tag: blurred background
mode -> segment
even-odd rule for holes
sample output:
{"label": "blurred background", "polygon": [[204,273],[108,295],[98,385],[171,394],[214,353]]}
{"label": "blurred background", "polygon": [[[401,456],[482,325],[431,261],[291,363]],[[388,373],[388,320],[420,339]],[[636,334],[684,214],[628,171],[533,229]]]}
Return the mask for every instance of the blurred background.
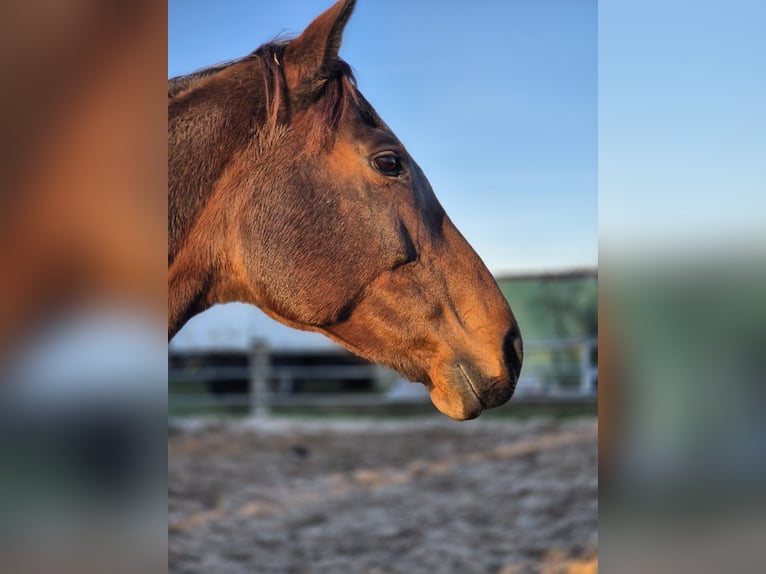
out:
{"label": "blurred background", "polygon": [[621,572],[678,572],[763,571],[766,566],[763,553],[766,452],[764,448],[764,315],[766,228],[766,139],[764,39],[760,24],[766,15],[763,2],[740,0],[727,3],[678,1],[670,2],[599,2],[599,83],[600,457],[600,567]]}
{"label": "blurred background", "polygon": [[0,117],[0,441],[0,572],[152,572],[166,569],[165,381],[167,372],[165,332],[166,314],[166,111],[160,100],[164,84],[167,25],[165,5],[146,1],[36,0],[5,3],[0,28],[0,66],[3,76]]}

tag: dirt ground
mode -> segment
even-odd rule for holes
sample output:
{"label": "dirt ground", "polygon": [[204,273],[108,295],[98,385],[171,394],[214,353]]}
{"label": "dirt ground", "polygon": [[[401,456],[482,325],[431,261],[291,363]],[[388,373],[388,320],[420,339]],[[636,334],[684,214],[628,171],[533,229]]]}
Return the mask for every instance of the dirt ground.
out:
{"label": "dirt ground", "polygon": [[172,423],[169,432],[169,571],[176,573],[359,573],[369,574],[573,572],[597,572],[597,425],[595,420],[495,420],[458,423],[442,418],[415,421],[367,422],[303,422],[276,420],[227,423]]}

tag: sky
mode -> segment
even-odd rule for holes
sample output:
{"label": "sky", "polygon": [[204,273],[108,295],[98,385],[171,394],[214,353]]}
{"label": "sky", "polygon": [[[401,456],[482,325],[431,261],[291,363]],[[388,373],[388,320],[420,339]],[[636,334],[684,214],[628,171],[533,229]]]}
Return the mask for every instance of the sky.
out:
{"label": "sky", "polygon": [[[344,34],[340,55],[354,68],[358,86],[422,168],[449,216],[495,275],[534,271],[547,271],[596,266],[598,261],[597,196],[597,12],[595,0],[492,0],[488,1],[426,0],[359,0]],[[220,0],[213,2],[170,0],[168,11],[168,72],[169,78],[248,54],[263,43],[281,35],[296,36],[315,17],[332,4],[329,0],[286,0],[278,2]],[[215,313],[250,314],[237,307]]]}
{"label": "sky", "polygon": [[680,259],[721,257],[766,246],[766,36],[766,2],[759,0],[644,0],[640,2],[603,1],[599,3],[598,97],[599,147],[599,230],[602,255],[610,255],[610,260],[630,261],[633,255]]}

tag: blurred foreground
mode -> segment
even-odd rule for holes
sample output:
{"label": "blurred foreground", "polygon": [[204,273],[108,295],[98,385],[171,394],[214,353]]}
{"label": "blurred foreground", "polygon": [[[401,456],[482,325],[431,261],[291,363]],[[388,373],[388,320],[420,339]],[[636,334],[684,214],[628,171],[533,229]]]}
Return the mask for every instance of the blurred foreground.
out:
{"label": "blurred foreground", "polygon": [[165,462],[161,447],[165,433],[166,183],[166,111],[161,96],[165,85],[166,5],[147,1],[33,0],[5,4],[0,29],[0,69],[4,78],[0,110],[0,400],[0,571],[7,573],[155,572],[165,570]]}

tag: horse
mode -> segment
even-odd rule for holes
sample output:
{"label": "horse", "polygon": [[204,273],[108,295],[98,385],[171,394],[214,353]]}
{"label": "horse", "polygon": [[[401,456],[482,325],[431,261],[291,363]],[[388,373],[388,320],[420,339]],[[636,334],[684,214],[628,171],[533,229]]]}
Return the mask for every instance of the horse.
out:
{"label": "horse", "polygon": [[408,379],[424,383],[436,408],[455,420],[468,420],[511,399],[524,357],[519,327],[507,302],[487,268],[448,217],[419,166],[359,90],[349,65],[338,56],[344,29],[352,13],[355,0],[341,0],[317,17],[297,38],[266,43],[247,56],[168,81],[168,339],[192,317],[215,304],[238,301],[253,304],[278,321],[295,328],[319,332],[368,360],[389,366]]}

